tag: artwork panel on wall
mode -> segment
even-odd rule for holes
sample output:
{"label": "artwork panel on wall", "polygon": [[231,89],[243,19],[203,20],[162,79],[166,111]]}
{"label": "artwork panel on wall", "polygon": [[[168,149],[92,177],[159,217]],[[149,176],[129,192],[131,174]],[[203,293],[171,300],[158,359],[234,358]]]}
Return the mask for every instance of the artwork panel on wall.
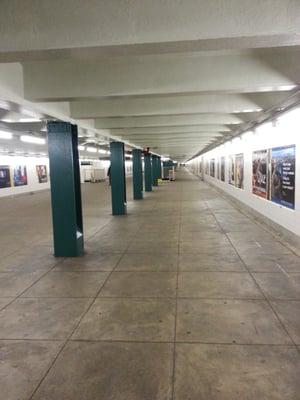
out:
{"label": "artwork panel on wall", "polygon": [[0,189],[3,188],[7,188],[12,186],[11,184],[11,180],[10,167],[7,165],[0,165]]}
{"label": "artwork panel on wall", "polygon": [[237,188],[244,189],[244,155],[242,154],[237,154],[235,157],[235,174],[234,172],[235,180],[235,185]]}
{"label": "artwork panel on wall", "polygon": [[235,157],[233,156],[229,156],[228,169],[228,183],[232,185],[235,185]]}
{"label": "artwork panel on wall", "polygon": [[216,167],[217,175],[217,179],[220,180],[220,160],[218,157],[216,160]]}
{"label": "artwork panel on wall", "polygon": [[225,182],[225,157],[221,157],[221,181]]}
{"label": "artwork panel on wall", "polygon": [[16,167],[15,165],[13,172],[13,176],[14,186],[24,186],[28,184],[27,171],[26,166],[24,165],[17,165]]}
{"label": "artwork panel on wall", "polygon": [[37,165],[36,168],[37,175],[39,183],[47,183],[48,181],[47,166],[45,165]]}
{"label": "artwork panel on wall", "polygon": [[210,162],[210,175],[211,177],[215,177],[215,159],[211,159]]}
{"label": "artwork panel on wall", "polygon": [[295,207],[295,168],[296,162],[295,158],[296,150],[295,145],[288,146],[278,147],[271,149],[271,168],[270,191],[270,197],[272,202],[276,203],[289,208],[294,209]]}
{"label": "artwork panel on wall", "polygon": [[209,164],[207,159],[205,162],[205,174],[207,174],[208,176],[209,172]]}
{"label": "artwork panel on wall", "polygon": [[252,155],[252,193],[256,195],[265,199],[269,199],[269,167],[268,169],[269,161],[269,150],[265,149],[263,150],[255,151]]}

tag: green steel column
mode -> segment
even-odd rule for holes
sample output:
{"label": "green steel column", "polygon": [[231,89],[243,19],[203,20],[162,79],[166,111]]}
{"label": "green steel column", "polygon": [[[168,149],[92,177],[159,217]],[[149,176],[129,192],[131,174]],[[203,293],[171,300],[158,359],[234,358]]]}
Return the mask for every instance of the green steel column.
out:
{"label": "green steel column", "polygon": [[120,142],[110,142],[110,148],[111,156],[110,154],[111,166],[110,172],[111,176],[111,185],[112,207],[112,215],[121,215],[126,214],[126,191],[125,168],[124,143]]}
{"label": "green steel column", "polygon": [[151,156],[148,152],[148,154],[144,154],[144,169],[145,187],[145,191],[147,192],[151,192],[152,190],[152,171],[151,160]]}
{"label": "green steel column", "polygon": [[83,255],[84,251],[82,212],[80,178],[80,173],[78,149],[78,137],[77,126],[68,123],[52,121],[47,123],[51,189],[52,211],[54,245],[54,255],[57,257],[74,257]]}
{"label": "green steel column", "polygon": [[142,159],[141,157],[142,151],[138,149],[133,149],[132,152],[133,172],[133,190],[134,200],[144,199],[143,198],[143,185],[142,164]]}
{"label": "green steel column", "polygon": [[156,155],[152,155],[152,185],[154,186],[158,186],[157,168],[157,157]]}
{"label": "green steel column", "polygon": [[162,177],[161,161],[161,157],[158,156],[157,159],[157,164],[158,174],[157,172],[158,176],[158,179],[161,179]]}

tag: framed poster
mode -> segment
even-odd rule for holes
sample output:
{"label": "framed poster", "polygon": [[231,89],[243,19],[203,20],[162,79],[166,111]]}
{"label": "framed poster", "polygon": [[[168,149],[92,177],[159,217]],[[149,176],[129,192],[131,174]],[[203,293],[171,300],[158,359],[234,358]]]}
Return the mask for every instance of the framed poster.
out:
{"label": "framed poster", "polygon": [[205,160],[205,174],[207,174],[208,176],[209,172],[209,167],[208,160]]}
{"label": "framed poster", "polygon": [[243,154],[239,154],[235,156],[235,186],[241,189],[244,189],[244,156]]}
{"label": "framed poster", "polygon": [[216,164],[217,178],[218,179],[220,180],[220,162],[219,158],[217,159],[216,160]]}
{"label": "framed poster", "polygon": [[269,187],[268,189],[269,183],[268,169],[269,159],[269,150],[265,149],[263,150],[255,151],[252,155],[252,193],[256,195],[265,199],[269,199]]}
{"label": "framed poster", "polygon": [[221,157],[221,181],[225,182],[225,157]]}
{"label": "framed poster", "polygon": [[17,165],[19,166],[15,166],[14,169],[13,176],[14,186],[23,186],[28,184],[27,173],[26,166],[22,165]]}
{"label": "framed poster", "polygon": [[11,187],[11,180],[10,167],[6,165],[0,165],[0,189],[2,188],[6,188]]}
{"label": "framed poster", "polygon": [[215,159],[211,159],[210,162],[210,175],[211,177],[215,177]]}
{"label": "framed poster", "polygon": [[271,149],[271,186],[270,184],[271,192],[271,201],[289,208],[294,209],[295,207],[295,144],[290,146],[279,147]]}
{"label": "framed poster", "polygon": [[48,182],[48,178],[47,169],[46,165],[37,165],[36,168],[37,175],[39,183],[44,183]]}
{"label": "framed poster", "polygon": [[235,157],[233,156],[229,156],[228,171],[228,183],[232,185],[235,185]]}

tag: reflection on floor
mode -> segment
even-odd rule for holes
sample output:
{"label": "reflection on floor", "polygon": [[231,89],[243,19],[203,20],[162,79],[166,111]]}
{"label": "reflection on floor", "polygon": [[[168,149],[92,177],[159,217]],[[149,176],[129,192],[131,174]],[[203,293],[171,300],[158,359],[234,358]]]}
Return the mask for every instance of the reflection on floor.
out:
{"label": "reflection on floor", "polygon": [[0,206],[1,240],[0,281],[0,387],[5,400],[170,400],[295,400],[300,398],[300,259],[262,228],[243,215],[211,188],[185,172],[180,172],[176,182],[162,184],[142,201],[129,202],[127,217],[110,216],[110,195],[106,184],[84,186],[84,206],[87,256],[79,259],[54,259],[51,254],[51,224],[48,192],[12,199],[1,199]]}

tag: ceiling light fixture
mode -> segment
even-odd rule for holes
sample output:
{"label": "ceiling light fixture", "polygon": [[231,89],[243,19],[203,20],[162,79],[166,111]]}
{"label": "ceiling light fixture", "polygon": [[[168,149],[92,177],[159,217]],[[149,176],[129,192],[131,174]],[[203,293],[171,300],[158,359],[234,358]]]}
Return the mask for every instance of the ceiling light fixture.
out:
{"label": "ceiling light fixture", "polygon": [[91,153],[97,153],[98,152],[97,148],[93,147],[87,147],[86,150]]}
{"label": "ceiling light fixture", "polygon": [[2,131],[1,129],[0,134],[0,139],[12,139],[13,136],[11,132],[6,131]]}
{"label": "ceiling light fixture", "polygon": [[40,122],[40,119],[32,117],[30,118],[29,116],[28,118],[24,117],[25,118],[21,118],[17,121],[15,122],[25,123],[29,123]]}
{"label": "ceiling light fixture", "polygon": [[35,144],[39,144],[42,145],[46,143],[46,140],[43,138],[27,135],[22,135],[20,138],[21,141],[24,142]]}
{"label": "ceiling light fixture", "polygon": [[79,145],[78,148],[79,151],[85,151],[85,146]]}

